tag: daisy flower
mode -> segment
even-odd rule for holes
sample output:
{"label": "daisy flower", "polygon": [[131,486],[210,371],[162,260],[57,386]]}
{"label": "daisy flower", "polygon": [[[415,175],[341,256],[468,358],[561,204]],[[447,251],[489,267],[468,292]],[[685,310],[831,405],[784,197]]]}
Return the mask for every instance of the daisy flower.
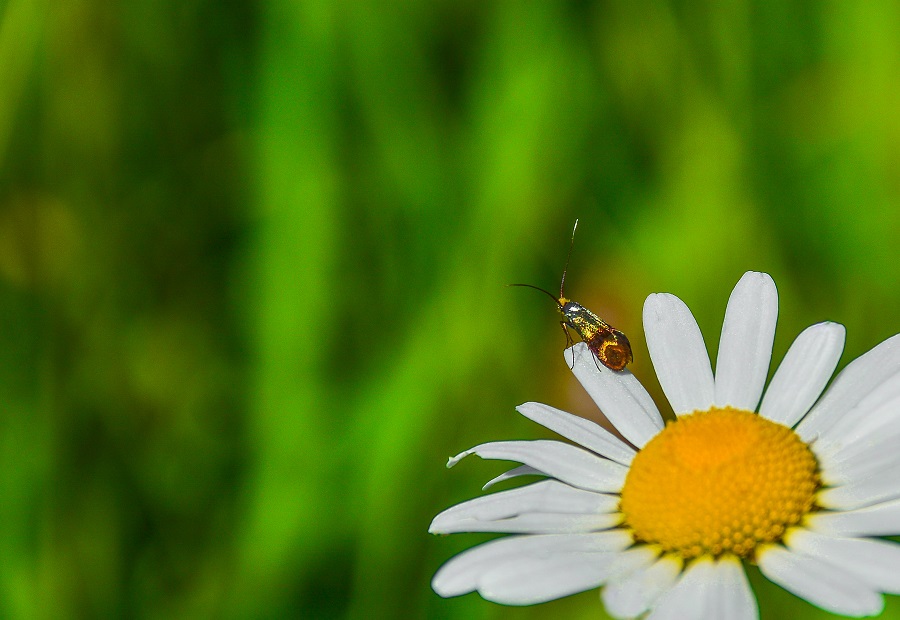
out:
{"label": "daisy flower", "polygon": [[758,619],[758,608],[742,564],[753,563],[771,581],[827,611],[848,616],[876,616],[883,608],[883,593],[900,593],[900,544],[877,538],[900,533],[900,335],[888,339],[848,365],[824,391],[843,350],[845,328],[831,321],[813,325],[797,336],[764,393],[777,317],[777,292],[770,275],[748,271],[736,285],[727,305],[714,376],[699,327],[686,305],[672,294],[653,294],[645,301],[643,317],[649,352],[663,390],[678,418],[666,425],[652,399],[630,371],[615,372],[597,365],[583,342],[566,350],[566,359],[582,386],[629,444],[588,420],[540,403],[518,406],[519,413],[581,446],[551,440],[494,442],[479,445],[450,459],[448,467],[470,454],[522,464],[486,484],[528,474],[545,476],[543,481],[473,499],[443,511],[431,523],[431,533],[490,532],[515,534],[476,546],[446,562],[433,577],[432,588],[444,598],[476,591],[488,600],[511,605],[537,604],[600,586],[606,610],[616,618],[729,619]]}

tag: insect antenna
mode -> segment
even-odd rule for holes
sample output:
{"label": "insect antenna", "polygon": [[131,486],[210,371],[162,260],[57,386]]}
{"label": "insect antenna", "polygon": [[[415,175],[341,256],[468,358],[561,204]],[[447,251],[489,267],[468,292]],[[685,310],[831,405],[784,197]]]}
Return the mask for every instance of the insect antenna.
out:
{"label": "insect antenna", "polygon": [[578,219],[576,219],[573,229],[571,238],[570,243],[570,247],[567,254],[567,258],[561,280],[560,289],[560,298],[564,298],[564,286],[568,267],[571,254],[574,244],[574,239],[578,224]]}
{"label": "insect antenna", "polygon": [[505,285],[508,287],[526,287],[534,289],[539,291],[545,294],[551,298],[555,302],[557,306],[560,306],[559,301],[552,293],[534,285],[529,284],[517,283]]}

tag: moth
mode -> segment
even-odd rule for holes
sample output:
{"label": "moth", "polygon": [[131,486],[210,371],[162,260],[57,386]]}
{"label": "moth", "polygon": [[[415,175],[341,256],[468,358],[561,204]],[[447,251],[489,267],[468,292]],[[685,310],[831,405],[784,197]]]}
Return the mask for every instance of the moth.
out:
{"label": "moth", "polygon": [[574,330],[599,362],[611,370],[620,371],[633,361],[633,356],[630,342],[624,333],[610,325],[593,312],[579,303],[566,298],[564,294],[565,281],[578,221],[576,220],[572,233],[570,246],[561,280],[559,297],[539,287],[529,284],[512,284],[508,285],[533,288],[549,296],[555,303],[558,311],[563,317],[560,323],[567,340],[567,348],[574,342],[569,330]]}

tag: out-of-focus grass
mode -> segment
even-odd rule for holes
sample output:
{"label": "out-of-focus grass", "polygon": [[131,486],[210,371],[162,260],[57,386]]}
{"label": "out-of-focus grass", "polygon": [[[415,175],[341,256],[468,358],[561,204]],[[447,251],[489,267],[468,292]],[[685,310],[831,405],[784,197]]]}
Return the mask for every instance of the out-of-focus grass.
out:
{"label": "out-of-focus grass", "polygon": [[[388,618],[601,617],[595,592],[523,610],[501,607],[471,596],[445,601],[430,592],[429,579],[440,563],[484,536],[430,537],[425,530],[436,511],[473,496],[504,464],[468,461],[447,473],[445,457],[485,440],[549,436],[516,416],[513,406],[533,399],[594,416],[561,359],[562,338],[548,299],[503,284],[527,281],[553,290],[561,272],[573,220],[581,218],[566,291],[628,333],[636,351],[635,372],[663,404],[641,334],[641,303],[651,291],[674,291],[692,307],[714,356],[728,292],[745,269],[768,270],[779,284],[781,311],[774,361],[807,324],[831,318],[849,327],[844,363],[898,330],[900,220],[897,7],[889,3],[708,7],[653,3],[293,3],[132,3],[114,7],[90,0],[55,4],[13,0],[0,4],[0,314],[0,616],[22,618],[79,616]],[[753,575],[764,619],[828,616]],[[900,617],[893,599],[884,617]]]}

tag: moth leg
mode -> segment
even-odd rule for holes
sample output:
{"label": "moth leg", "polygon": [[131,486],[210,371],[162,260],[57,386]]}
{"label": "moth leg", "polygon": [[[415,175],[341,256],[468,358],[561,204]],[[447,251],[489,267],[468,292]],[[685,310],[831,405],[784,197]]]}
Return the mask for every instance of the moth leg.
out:
{"label": "moth leg", "polygon": [[[570,348],[574,343],[574,342],[568,330],[567,325],[565,321],[558,321],[563,331],[566,338],[566,349]],[[570,370],[574,370],[574,364],[575,360],[573,351],[572,360]]]}
{"label": "moth leg", "polygon": [[600,365],[597,354],[593,354],[592,357],[593,358],[595,362],[595,366],[596,366],[598,371],[603,372],[601,368],[600,369]]}

